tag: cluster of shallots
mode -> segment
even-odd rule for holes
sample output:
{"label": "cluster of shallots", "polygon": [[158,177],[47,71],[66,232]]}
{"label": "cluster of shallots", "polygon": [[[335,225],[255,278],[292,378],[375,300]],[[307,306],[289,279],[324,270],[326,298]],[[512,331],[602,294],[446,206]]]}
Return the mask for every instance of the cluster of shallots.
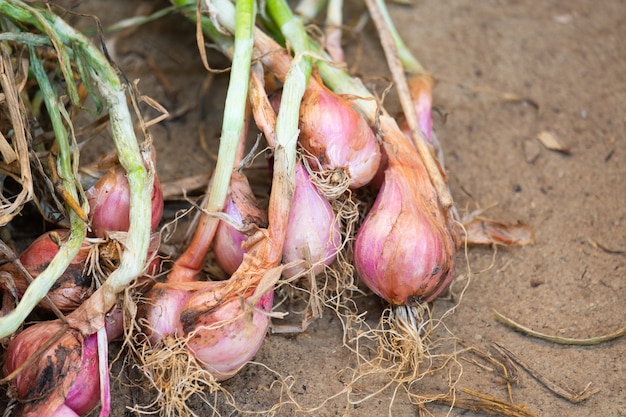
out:
{"label": "cluster of shallots", "polygon": [[[408,83],[391,68],[400,91],[406,91],[403,119],[399,124],[361,82],[342,69],[344,56],[341,46],[341,31],[331,30],[325,45],[310,37],[301,18],[292,13],[286,1],[210,0],[210,17],[196,0],[172,0],[179,11],[193,20],[232,61],[217,163],[196,219],[190,222],[190,241],[183,244],[163,277],[143,279],[138,271],[130,278],[144,280],[134,287],[133,322],[125,327],[121,304],[109,311],[125,287],[97,299],[107,306],[106,320],[98,320],[98,313],[81,311],[81,319],[74,317],[87,300],[93,300],[99,286],[127,267],[118,257],[135,244],[131,232],[138,195],[151,189],[134,186],[134,173],[121,163],[110,168],[85,194],[89,209],[82,219],[90,231],[81,248],[39,304],[39,309],[60,318],[31,325],[10,339],[3,370],[15,403],[14,416],[84,416],[101,403],[103,417],[109,413],[106,344],[126,331],[132,352],[137,353],[140,368],[158,367],[146,354],[182,347],[186,359],[212,384],[232,377],[254,357],[264,340],[275,317],[283,317],[292,289],[315,298],[316,277],[327,277],[331,273],[356,274],[364,285],[396,309],[404,311],[432,302],[448,288],[455,275],[455,258],[460,240],[439,146],[434,132],[431,112],[433,79],[417,64]],[[57,229],[40,236],[15,260],[0,267],[1,320],[28,292],[73,236],[73,230]],[[246,175],[248,128],[253,122],[264,135],[272,189],[257,189]],[[150,275],[161,266],[154,263],[162,241],[157,228],[162,222],[164,198],[157,174],[153,174],[150,227],[153,238],[142,273]],[[173,368],[159,371],[151,368],[145,374],[160,390],[173,381]],[[381,33],[386,33],[383,20],[375,20],[382,2],[366,1]],[[192,391],[199,384],[175,381],[172,393],[188,385]],[[111,106],[127,105],[122,86],[120,92]],[[348,200],[355,209],[349,220],[341,210]],[[264,26],[257,26],[256,7],[263,7]],[[477,240],[492,244],[495,238],[483,235]],[[118,123],[120,112],[110,115],[110,124]],[[164,400],[163,411],[180,400]],[[154,160],[142,162],[153,172]],[[504,236],[505,226],[492,233]],[[344,294],[338,282],[332,290]],[[168,375],[168,381],[158,381],[158,375]],[[28,14],[16,14],[18,21]]]}
{"label": "cluster of shallots", "polygon": [[[101,402],[101,393],[107,390],[108,380],[100,378],[101,365],[107,370],[107,363],[99,364],[100,358],[108,359],[98,351],[103,348],[97,341],[96,333],[86,336],[68,326],[64,315],[62,319],[41,321],[25,329],[12,339],[8,345],[3,373],[11,377],[12,388],[17,404],[12,416],[49,416],[58,417],[87,415]],[[106,277],[107,271],[119,262],[119,254],[107,249],[117,244],[108,236],[128,232],[130,207],[129,200],[129,188],[124,169],[116,163],[93,185],[86,191],[89,207],[90,236],[83,243],[78,254],[74,257],[38,306],[44,317],[53,312],[60,312],[70,319],[75,310],[87,300]],[[19,256],[16,262],[4,264],[0,272],[5,278],[5,293],[12,293],[18,302],[28,289],[31,280],[35,280],[47,268],[70,237],[70,229],[57,229],[45,233],[33,241]],[[120,305],[116,305],[105,317],[106,340],[110,341],[121,336],[123,332],[123,319]],[[161,219],[163,210],[163,197],[159,180],[155,177],[152,194],[151,227],[154,233]],[[158,234],[154,234],[149,256],[152,260],[146,274],[154,274],[158,268],[158,260],[155,256],[158,248]]]}

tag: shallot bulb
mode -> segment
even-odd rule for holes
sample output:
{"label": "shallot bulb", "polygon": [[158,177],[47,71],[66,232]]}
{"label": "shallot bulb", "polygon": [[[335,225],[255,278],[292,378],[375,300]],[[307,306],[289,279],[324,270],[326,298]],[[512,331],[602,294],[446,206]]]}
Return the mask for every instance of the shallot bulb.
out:
{"label": "shallot bulb", "polygon": [[300,109],[300,133],[299,140],[301,145],[311,156],[312,163],[319,163],[319,169],[326,171],[342,171],[349,179],[349,188],[356,189],[369,183],[377,171],[381,157],[380,147],[372,130],[365,119],[350,105],[348,101],[333,92],[312,77],[304,95]]}
{"label": "shallot bulb", "polygon": [[296,185],[292,204],[287,224],[286,236],[283,247],[283,263],[288,264],[294,261],[306,261],[285,269],[283,273],[285,277],[292,277],[305,271],[312,264],[314,276],[323,271],[324,267],[331,264],[335,260],[341,244],[341,234],[339,225],[329,201],[318,191],[316,186],[312,183],[306,170],[302,164],[296,164]]}
{"label": "shallot bulb", "polygon": [[205,311],[204,302],[212,295],[201,292],[194,294],[185,305],[181,315],[181,321],[186,334],[191,334],[188,344],[189,348],[208,371],[219,381],[225,380],[235,375],[256,353],[264,340],[270,324],[270,314],[273,304],[273,289],[262,294],[254,306],[248,305],[249,300],[253,297],[236,297],[226,302],[213,311]]}
{"label": "shallot bulb", "polygon": [[[100,382],[98,365],[97,338],[95,334],[84,338],[76,330],[68,329],[31,364],[23,369],[12,381],[19,405],[12,415],[18,417],[68,416],[87,415],[100,401]],[[18,368],[59,331],[63,329],[63,325],[60,321],[40,322],[27,328],[16,336],[8,346],[4,368],[5,374],[10,374]]]}
{"label": "shallot bulb", "polygon": [[273,297],[273,289],[259,296],[254,306],[248,304],[254,295],[249,294],[224,300],[221,298],[228,281],[191,282],[171,284],[165,283],[155,285],[146,296],[147,302],[141,307],[140,314],[145,320],[150,342],[154,347],[168,337],[188,338],[187,347],[204,368],[218,381],[225,380],[233,376],[255,355],[264,339],[270,324],[269,313],[272,309]]}
{"label": "shallot bulb", "polygon": [[245,176],[239,172],[234,172],[231,179],[230,194],[226,202],[223,212],[235,223],[236,227],[224,221],[219,223],[214,239],[213,251],[218,264],[227,275],[232,275],[240,265],[246,252],[245,243],[250,234],[255,232],[259,228],[267,228],[267,213],[258,203]]}
{"label": "shallot bulb", "polygon": [[[86,192],[90,208],[89,216],[93,233],[99,237],[105,237],[107,232],[116,231],[128,231],[130,224],[130,192],[128,180],[124,169],[120,165],[116,165],[108,171],[90,188]],[[163,214],[163,196],[158,176],[155,174],[152,194],[151,231],[156,230]]]}
{"label": "shallot bulb", "polygon": [[[432,110],[432,98],[433,78],[429,75],[424,73],[420,73],[414,75],[408,79],[409,90],[413,103],[419,129],[422,133],[422,138],[416,138],[423,140],[428,146],[433,154],[437,158],[441,168],[445,168],[443,149],[433,129]],[[411,143],[414,139],[406,119],[402,118],[399,121],[400,128]]]}
{"label": "shallot bulb", "polygon": [[[64,313],[70,312],[77,308],[82,302],[92,294],[94,285],[92,276],[85,274],[85,266],[90,247],[84,243],[79,253],[70,263],[68,267],[51,288],[47,295],[52,302]],[[55,230],[41,235],[26,249],[19,256],[20,261],[33,278],[37,277],[49,264],[59,251],[59,244],[70,236],[68,230]],[[11,274],[15,283],[18,294],[21,297],[28,286],[28,282],[13,264],[5,264],[2,269]],[[46,302],[42,301],[39,305],[46,309],[50,308]]]}
{"label": "shallot bulb", "polygon": [[146,332],[152,345],[156,345],[164,338],[168,336],[175,336],[182,337],[184,332],[180,320],[180,315],[184,304],[191,294],[191,290],[184,288],[173,287],[166,283],[157,283],[151,290],[146,293],[144,297],[146,301],[141,308],[140,316],[145,319],[147,325]]}
{"label": "shallot bulb", "polygon": [[358,231],[354,245],[354,261],[357,272],[364,283],[375,293],[393,305],[406,305],[417,301],[428,302],[432,301],[446,289],[454,275],[455,238],[447,226],[447,218],[438,205],[435,195],[429,199],[424,197],[429,194],[421,192],[424,186],[429,187],[428,178],[425,173],[422,177],[417,176],[424,170],[417,167],[398,164],[394,157],[385,173],[384,181],[375,202]]}
{"label": "shallot bulb", "polygon": [[433,132],[432,127],[432,94],[433,80],[431,76],[427,74],[416,74],[408,79],[409,92],[412,98],[420,129],[429,143],[432,142],[432,136]]}

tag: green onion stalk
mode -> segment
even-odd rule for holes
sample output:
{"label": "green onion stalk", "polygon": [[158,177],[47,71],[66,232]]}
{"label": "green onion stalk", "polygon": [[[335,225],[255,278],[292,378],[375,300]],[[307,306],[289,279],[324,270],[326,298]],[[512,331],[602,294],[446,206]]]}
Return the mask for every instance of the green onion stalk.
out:
{"label": "green onion stalk", "polygon": [[376,4],[393,40],[402,66],[408,74],[419,74],[421,73],[426,74],[427,72],[422,65],[406,45],[399,33],[389,13],[385,0],[375,0]]}
{"label": "green onion stalk", "polygon": [[[26,317],[45,296],[57,279],[69,265],[71,261],[78,253],[86,234],[86,224],[79,214],[68,205],[71,233],[66,243],[61,246],[58,254],[54,258],[49,265],[27,289],[21,301],[16,308],[4,317],[0,318],[0,338],[5,337],[16,331],[23,322]],[[69,198],[78,201],[78,188],[81,186],[74,181],[74,169],[72,162],[72,150],[69,143],[68,132],[63,122],[63,118],[60,111],[62,107],[58,100],[41,62],[37,56],[33,47],[30,47],[30,55],[31,67],[41,90],[50,118],[58,147],[57,169],[63,188],[67,191]],[[86,204],[82,204],[82,210],[86,209]],[[73,162],[77,162],[75,157]]]}
{"label": "green onion stalk", "polygon": [[[312,63],[309,54],[297,54],[293,61],[285,67],[283,92],[276,125],[276,140],[274,152],[274,177],[268,210],[270,219],[268,228],[272,249],[270,258],[280,257],[286,232],[286,226],[295,188],[295,170],[297,151],[299,109],[312,69]],[[286,2],[279,0],[265,1],[269,16],[280,29],[283,36],[289,39],[295,50],[309,51],[309,40],[300,17],[294,16]],[[211,0],[207,4],[221,26],[229,32],[235,34],[238,27],[234,6],[229,0]],[[182,13],[195,20],[189,10],[199,6],[195,0],[173,0],[174,4],[179,7]],[[204,17],[200,23],[204,32],[209,36],[217,33],[213,21]],[[253,43],[263,33],[256,27],[253,34]],[[213,37],[219,46],[221,39]],[[282,48],[276,44],[278,49]]]}
{"label": "green onion stalk", "polygon": [[[244,128],[249,79],[253,47],[253,34],[257,9],[256,2],[251,0],[237,1],[234,48],[229,40],[211,25],[206,26],[207,33],[222,46],[223,51],[233,58],[224,111],[224,115],[217,162],[213,176],[207,191],[207,198],[202,206],[203,214],[187,249],[177,260],[167,280],[171,282],[193,281],[201,269],[205,255],[208,251],[220,220],[210,214],[222,211],[226,201],[238,147]],[[185,2],[178,1],[174,4],[180,7],[186,6]],[[186,13],[195,20],[196,13]]]}
{"label": "green onion stalk", "polygon": [[300,16],[305,22],[313,21],[324,7],[327,1],[328,0],[302,0],[296,5],[295,10],[296,14]]}
{"label": "green onion stalk", "polygon": [[[432,128],[432,90],[434,82],[432,77],[407,47],[396,28],[384,0],[366,0],[367,7],[378,31],[381,43],[387,59],[388,64],[398,91],[398,94],[405,118],[404,122],[414,145],[418,150],[427,165],[434,164],[426,151],[430,148],[436,154],[439,165],[445,170],[443,150]],[[437,177],[433,181],[438,189],[443,186]],[[435,177],[435,173],[431,173],[431,177]]]}
{"label": "green onion stalk", "polygon": [[[270,204],[285,205],[284,209],[278,209],[279,212],[288,215],[292,201],[295,187],[296,146],[299,133],[299,109],[312,69],[311,57],[297,51],[309,51],[308,41],[302,20],[298,17],[294,16],[286,2],[282,0],[267,0],[266,6],[270,16],[280,28],[284,37],[289,40],[297,54],[290,67],[284,83],[281,101],[276,123],[276,146],[274,158],[275,169],[283,175],[279,180],[288,182],[287,189],[289,198],[285,198],[282,192],[276,193],[272,192],[270,199]],[[281,238],[284,239],[284,231]]]}
{"label": "green onion stalk", "polygon": [[[95,84],[105,108],[109,111],[110,128],[121,166],[126,170],[130,188],[130,225],[119,267],[114,271],[97,291],[67,318],[69,324],[85,335],[92,334],[103,327],[105,314],[114,306],[118,293],[143,272],[145,266],[150,238],[151,200],[154,166],[147,169],[133,127],[133,123],[127,103],[127,91],[119,76],[118,72],[101,52],[85,37],[48,9],[39,8],[18,0],[0,0],[0,14],[17,26],[31,25],[48,38],[58,55],[60,69],[67,83],[67,93],[73,105],[80,105],[71,65],[72,59],[76,64],[81,80],[89,90]],[[10,313],[0,319],[0,337],[5,337],[16,331],[33,308],[38,304],[65,269],[78,250],[86,234],[85,220],[74,210],[69,210],[71,236],[68,242],[61,245],[59,252],[48,266],[28,288],[17,307]],[[44,74],[37,70],[39,60],[33,59],[32,64],[44,96],[59,147],[58,172],[64,188],[75,202],[84,201],[83,191],[75,178],[78,161],[78,152],[71,156],[67,129],[63,123],[63,110],[56,99],[54,91],[44,81]],[[37,45],[31,44],[31,56],[35,57],[32,48]],[[95,103],[102,103],[94,95]],[[37,44],[45,43],[38,37]],[[28,36],[21,39],[28,43]],[[71,127],[66,116],[67,125]]]}

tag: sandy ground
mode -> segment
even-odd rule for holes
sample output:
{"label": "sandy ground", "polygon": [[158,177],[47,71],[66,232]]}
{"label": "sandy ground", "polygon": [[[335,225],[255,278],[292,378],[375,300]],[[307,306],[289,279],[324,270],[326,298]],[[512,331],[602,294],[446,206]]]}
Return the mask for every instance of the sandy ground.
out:
{"label": "sandy ground", "polygon": [[[626,55],[623,44],[626,33],[626,3],[620,0],[592,2],[581,0],[538,2],[513,0],[465,1],[416,0],[414,7],[391,5],[391,11],[399,29],[413,51],[438,80],[434,91],[436,132],[443,145],[451,189],[459,210],[485,209],[485,216],[504,221],[529,223],[535,231],[536,242],[532,246],[495,251],[490,248],[470,249],[467,258],[459,254],[459,274],[452,290],[457,293],[470,281],[455,312],[444,320],[450,334],[484,352],[492,352],[495,341],[517,355],[527,365],[556,384],[580,392],[588,385],[599,392],[577,405],[555,395],[520,368],[516,384],[512,385],[512,400],[540,416],[626,416],[626,351],[623,339],[588,347],[556,345],[517,333],[494,320],[493,309],[537,331],[562,337],[585,338],[611,333],[625,325],[626,267],[626,190],[622,180],[626,172],[626,76]],[[153,129],[161,178],[166,181],[205,173],[214,160],[202,147],[198,132],[201,128],[209,144],[218,136],[226,75],[217,75],[208,94],[199,88],[208,76],[198,57],[193,27],[181,18],[172,15],[108,43],[112,55],[130,79],[139,78],[141,91],[161,102],[173,116]],[[341,345],[342,328],[330,311],[303,334],[293,337],[270,335],[254,360],[291,377],[292,390],[303,406],[314,407],[344,387],[338,371],[354,363],[353,355]],[[395,395],[389,389],[360,404],[346,406],[346,395],[339,396],[311,414],[319,416],[429,415],[411,403],[402,389]],[[224,384],[245,410],[264,411],[277,403],[276,393],[265,390],[274,377],[260,366],[252,365]],[[467,353],[456,356],[462,370],[456,390],[468,389],[507,399],[506,386],[489,370],[469,361],[477,357]],[[111,0],[75,2],[76,11],[98,15],[105,26],[148,7],[158,8],[165,2]],[[386,76],[388,72],[371,25],[362,32],[363,57],[358,70],[370,76]],[[447,393],[448,377],[457,378],[460,368],[455,367],[450,376],[445,371],[414,385],[410,390],[418,395]],[[134,390],[116,385],[114,396],[114,417],[136,415],[125,408],[148,400]],[[536,138],[542,132],[550,132],[568,151],[568,155],[545,148]],[[426,409],[435,416],[485,415],[431,404]],[[440,312],[453,307],[458,298],[437,300],[435,310]],[[382,308],[374,296],[362,303],[374,315]],[[209,55],[213,66],[224,68],[228,63],[216,54]],[[210,405],[194,404],[197,415],[210,415]],[[294,415],[294,407],[288,405],[274,413],[280,416]],[[81,26],[92,23],[81,17]],[[376,387],[358,387],[366,392]]]}

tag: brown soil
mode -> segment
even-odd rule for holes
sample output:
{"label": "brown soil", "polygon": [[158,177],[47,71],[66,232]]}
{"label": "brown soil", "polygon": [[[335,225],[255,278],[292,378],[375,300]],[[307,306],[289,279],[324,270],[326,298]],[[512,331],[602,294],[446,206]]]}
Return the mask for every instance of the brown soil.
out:
{"label": "brown soil", "polygon": [[[626,197],[622,180],[626,174],[626,78],[624,2],[572,0],[566,2],[490,1],[475,2],[418,0],[413,7],[390,5],[392,14],[407,43],[438,81],[433,95],[437,109],[435,128],[445,152],[447,173],[459,210],[485,209],[485,216],[504,221],[529,223],[535,231],[536,242],[532,246],[496,251],[490,248],[470,249],[467,261],[472,271],[470,284],[454,314],[444,320],[451,334],[480,350],[493,352],[492,343],[497,342],[518,355],[528,366],[561,386],[580,392],[589,384],[600,392],[575,405],[553,394],[520,368],[512,399],[540,416],[626,416],[626,359],[623,339],[589,347],[556,345],[517,333],[494,320],[493,309],[540,332],[565,337],[584,338],[608,334],[626,325],[626,276]],[[199,129],[211,144],[219,135],[226,74],[217,75],[208,94],[200,89],[208,74],[199,60],[193,27],[182,17],[170,16],[122,36],[107,35],[109,51],[130,79],[140,79],[140,91],[163,104],[173,117],[151,129],[156,141],[160,177],[166,181],[205,173],[214,160],[201,146]],[[354,363],[354,356],[342,346],[340,323],[330,310],[304,333],[294,337],[268,336],[255,360],[292,378],[292,391],[303,406],[314,407],[344,387],[336,372]],[[346,396],[335,398],[311,415],[324,416],[420,415],[401,389],[390,407],[392,390],[357,405],[346,405]],[[277,402],[276,395],[265,390],[274,377],[260,366],[250,365],[224,384],[245,410],[265,411]],[[105,26],[146,9],[162,7],[166,2],[111,0],[75,2],[75,11],[97,15]],[[463,372],[456,389],[467,388],[507,399],[506,387],[489,371],[459,357]],[[388,71],[371,24],[361,34],[363,56],[357,70],[370,76],[387,76]],[[147,399],[133,389],[115,385],[113,416],[135,416],[125,408]],[[411,388],[420,394],[446,393],[449,375],[441,373]],[[568,154],[546,149],[537,139],[539,132],[550,132],[569,150]],[[461,254],[455,290],[460,290],[470,275]],[[428,405],[428,411],[437,416],[466,414],[441,405]],[[210,54],[210,63],[220,69],[229,64],[217,54]],[[455,301],[445,298],[434,303],[437,310],[450,309]],[[363,304],[377,313],[381,307],[373,296]],[[91,20],[68,15],[72,22],[93,27]],[[211,407],[197,402],[197,415],[209,415]],[[284,406],[275,415],[295,415],[293,406]],[[358,48],[350,47],[353,57]]]}

